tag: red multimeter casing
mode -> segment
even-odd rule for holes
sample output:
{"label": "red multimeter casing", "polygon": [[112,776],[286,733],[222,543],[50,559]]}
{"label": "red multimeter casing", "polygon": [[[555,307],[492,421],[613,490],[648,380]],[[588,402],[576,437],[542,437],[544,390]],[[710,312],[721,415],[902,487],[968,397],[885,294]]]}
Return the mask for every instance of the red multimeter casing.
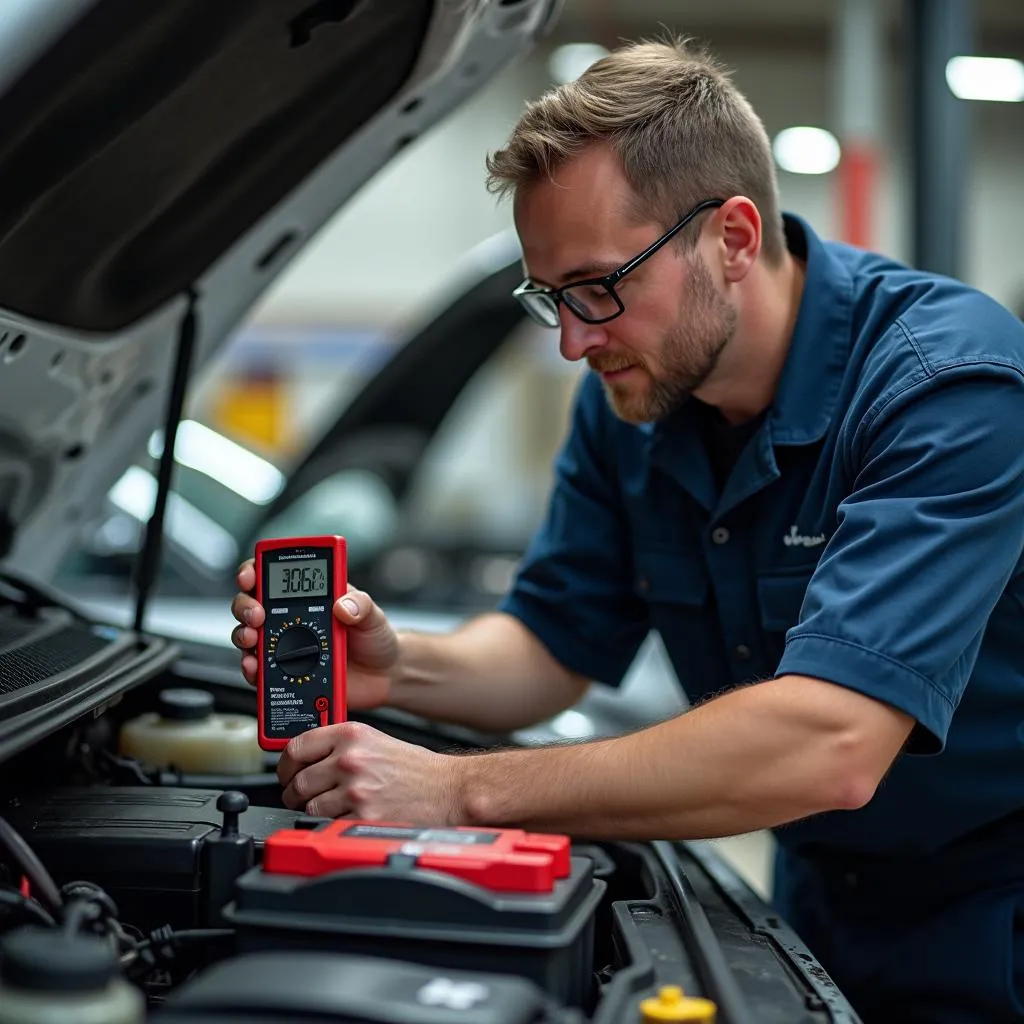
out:
{"label": "red multimeter casing", "polygon": [[347,549],[344,537],[328,536],[270,539],[257,542],[255,550],[256,598],[265,610],[265,622],[258,632],[257,656],[258,746],[267,751],[282,751],[291,739],[309,729],[346,720],[346,630],[333,614],[334,602],[347,592]]}

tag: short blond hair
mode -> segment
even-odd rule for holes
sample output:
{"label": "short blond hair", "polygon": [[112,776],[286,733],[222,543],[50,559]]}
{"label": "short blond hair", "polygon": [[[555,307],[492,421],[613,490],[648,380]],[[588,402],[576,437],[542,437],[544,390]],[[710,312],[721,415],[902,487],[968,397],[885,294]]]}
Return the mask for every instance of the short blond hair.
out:
{"label": "short blond hair", "polygon": [[[781,260],[785,245],[777,183],[770,145],[763,123],[724,69],[705,51],[693,50],[689,39],[674,37],[630,43],[591,65],[578,79],[557,87],[530,104],[514,128],[506,146],[487,157],[487,188],[501,198],[530,188],[588,145],[607,142],[618,155],[626,178],[637,198],[638,217],[651,217],[668,228],[700,200],[745,195],[755,203],[762,219],[762,252],[767,263],[777,265]],[[683,249],[695,245],[698,229],[687,229],[679,236]]]}

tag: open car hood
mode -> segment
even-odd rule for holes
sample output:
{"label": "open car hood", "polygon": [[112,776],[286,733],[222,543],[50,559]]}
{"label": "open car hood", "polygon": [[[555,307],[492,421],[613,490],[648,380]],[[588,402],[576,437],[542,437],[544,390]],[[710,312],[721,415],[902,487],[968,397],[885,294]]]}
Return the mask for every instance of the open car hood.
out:
{"label": "open car hood", "polygon": [[47,580],[78,537],[78,523],[91,516],[164,419],[181,332],[194,329],[193,371],[209,359],[275,277],[331,215],[394,154],[473,92],[552,23],[559,0],[176,0],[172,5],[129,0],[34,0],[0,16],[0,184],[5,200],[0,206],[0,569],[31,579]]}

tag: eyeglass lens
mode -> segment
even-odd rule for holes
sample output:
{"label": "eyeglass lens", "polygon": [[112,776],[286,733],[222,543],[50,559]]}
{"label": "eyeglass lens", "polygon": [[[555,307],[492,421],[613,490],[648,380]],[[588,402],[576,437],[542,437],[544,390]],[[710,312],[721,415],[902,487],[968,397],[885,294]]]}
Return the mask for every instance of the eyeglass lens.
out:
{"label": "eyeglass lens", "polygon": [[540,323],[548,327],[557,327],[559,323],[559,317],[556,300],[548,294],[527,292],[518,294],[517,297],[529,314]]}
{"label": "eyeglass lens", "polygon": [[576,313],[585,320],[596,321],[612,317],[619,312],[619,307],[611,293],[601,285],[593,284],[573,287],[562,292],[563,301]]}

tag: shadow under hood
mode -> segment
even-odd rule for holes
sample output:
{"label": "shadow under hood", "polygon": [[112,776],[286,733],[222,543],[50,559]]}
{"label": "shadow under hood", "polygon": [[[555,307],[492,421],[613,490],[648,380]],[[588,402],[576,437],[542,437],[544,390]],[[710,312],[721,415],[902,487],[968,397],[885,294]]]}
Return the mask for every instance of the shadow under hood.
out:
{"label": "shadow under hood", "polygon": [[0,307],[53,324],[88,331],[114,331],[154,310],[191,283],[247,229],[279,201],[402,87],[413,70],[431,20],[432,0],[176,0],[172,3],[100,0],[62,34],[0,98],[0,299]]}

